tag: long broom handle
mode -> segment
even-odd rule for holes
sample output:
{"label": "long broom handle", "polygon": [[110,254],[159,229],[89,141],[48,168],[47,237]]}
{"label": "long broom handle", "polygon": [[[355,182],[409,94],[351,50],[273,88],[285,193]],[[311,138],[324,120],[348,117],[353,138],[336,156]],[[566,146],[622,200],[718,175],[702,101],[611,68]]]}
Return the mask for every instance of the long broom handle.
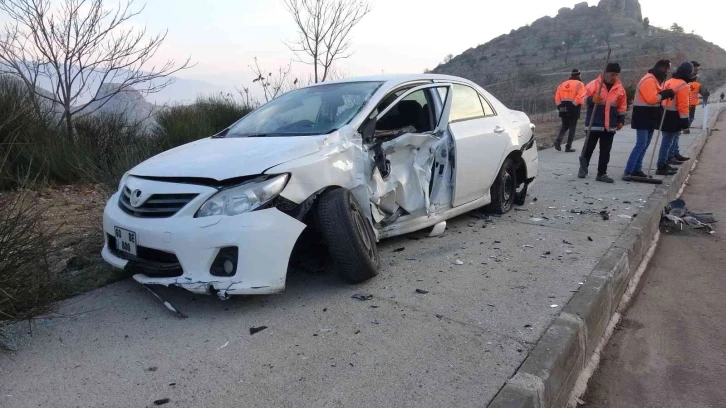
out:
{"label": "long broom handle", "polygon": [[[587,147],[591,131],[592,126],[597,108],[598,104],[593,104],[593,108],[592,112],[586,132],[586,136],[583,147],[580,157],[583,158],[585,157],[585,151]],[[605,74],[609,63],[609,59],[612,51],[609,47],[608,52],[606,59],[605,65],[602,72],[597,89],[597,94],[599,95],[602,88],[603,83]]]}
{"label": "long broom handle", "polygon": [[648,169],[648,177],[650,177],[655,153],[657,149],[659,138],[661,134],[663,125],[667,110],[664,107],[662,116],[656,137],[654,146],[653,151],[651,155],[650,163]]}

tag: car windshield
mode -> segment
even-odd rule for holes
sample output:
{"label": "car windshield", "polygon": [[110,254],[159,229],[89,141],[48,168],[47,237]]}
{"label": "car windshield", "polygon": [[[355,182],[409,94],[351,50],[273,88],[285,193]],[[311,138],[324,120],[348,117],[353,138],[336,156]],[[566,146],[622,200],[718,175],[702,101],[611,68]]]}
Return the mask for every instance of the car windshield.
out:
{"label": "car windshield", "polygon": [[261,137],[319,135],[329,133],[347,124],[361,109],[383,82],[348,82],[342,83],[320,85],[291,91],[271,101],[248,115],[218,136],[226,137]]}

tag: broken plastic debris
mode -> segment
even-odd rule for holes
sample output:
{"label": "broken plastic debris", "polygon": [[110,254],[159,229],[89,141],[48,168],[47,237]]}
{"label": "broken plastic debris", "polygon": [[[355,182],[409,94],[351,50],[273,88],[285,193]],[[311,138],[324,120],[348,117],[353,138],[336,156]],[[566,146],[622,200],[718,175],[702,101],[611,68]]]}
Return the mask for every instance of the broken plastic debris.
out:
{"label": "broken plastic debris", "polygon": [[530,221],[536,222],[543,221],[543,220],[544,219],[540,218],[532,217],[534,218],[530,218]]}
{"label": "broken plastic debris", "polygon": [[447,225],[446,221],[443,221],[436,224],[429,235],[429,237],[434,237],[439,236],[443,234],[445,230]]}
{"label": "broken plastic debris", "polygon": [[534,246],[532,245],[523,245],[524,248],[534,248]]}
{"label": "broken plastic debris", "polygon": [[405,250],[405,247],[399,247],[401,248],[397,248],[392,251],[394,252],[401,252]]}
{"label": "broken plastic debris", "polygon": [[[227,347],[229,343],[229,341],[226,342],[226,343],[221,346],[217,349],[218,351],[222,349],[223,348]],[[155,371],[154,369],[153,371]]]}
{"label": "broken plastic debris", "polygon": [[555,308],[559,306],[557,304],[553,304],[549,306],[552,308]]}
{"label": "broken plastic debris", "polygon": [[587,237],[588,241],[593,242],[594,241],[592,237],[589,236]]}
{"label": "broken plastic debris", "polygon": [[374,295],[370,295],[356,294],[351,297],[353,298],[362,301],[366,301],[372,299]]}
{"label": "broken plastic debris", "polygon": [[170,402],[170,399],[168,398],[162,398],[164,399],[160,399],[153,401],[154,405],[159,406],[164,405]]}
{"label": "broken plastic debris", "polygon": [[422,289],[416,289],[415,292],[421,294],[427,294],[430,292]]}
{"label": "broken plastic debris", "polygon": [[458,259],[454,261],[453,264],[458,265],[464,265],[464,262]]}
{"label": "broken plastic debris", "polygon": [[621,218],[628,219],[632,219],[632,216],[625,214],[619,214],[621,215],[617,215]]}
{"label": "broken plastic debris", "polygon": [[610,219],[610,215],[608,211],[604,210],[603,210],[598,214],[600,214],[603,220],[608,220]]}
{"label": "broken plastic debris", "polygon": [[251,327],[249,331],[250,331],[250,335],[253,335],[264,330],[268,328],[267,326],[260,326],[258,327]]}

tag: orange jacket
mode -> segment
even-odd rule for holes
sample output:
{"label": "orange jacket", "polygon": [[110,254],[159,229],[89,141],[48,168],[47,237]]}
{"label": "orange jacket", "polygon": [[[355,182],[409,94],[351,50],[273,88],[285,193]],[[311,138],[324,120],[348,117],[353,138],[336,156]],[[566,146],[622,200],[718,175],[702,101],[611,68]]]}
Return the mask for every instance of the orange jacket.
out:
{"label": "orange jacket", "polygon": [[693,81],[689,83],[690,89],[690,106],[697,106],[699,102],[700,86],[701,85],[697,82]]}
{"label": "orange jacket", "polygon": [[665,132],[678,132],[689,127],[689,109],[690,89],[689,84],[682,79],[672,78],[664,83],[664,89],[672,89],[675,94],[675,98],[665,100],[662,104],[665,110],[665,116],[662,129]]}
{"label": "orange jacket", "polygon": [[663,90],[663,85],[658,80],[655,75],[651,73],[647,73],[639,82],[637,86],[633,103],[633,108],[631,122],[631,128],[636,129],[652,130],[659,128],[663,110],[661,106],[662,97],[658,94]]}
{"label": "orange jacket", "polygon": [[636,93],[633,105],[636,106],[660,106],[661,98],[659,94],[663,89],[663,87],[654,75],[648,72],[640,81],[637,86]]}
{"label": "orange jacket", "polygon": [[690,88],[688,83],[681,79],[671,78],[665,82],[664,89],[672,89],[675,93],[675,98],[666,100],[662,104],[667,111],[675,111],[679,114],[680,118],[689,118],[689,114]]}
{"label": "orange jacket", "polygon": [[580,80],[569,79],[560,84],[556,90],[554,98],[556,106],[564,102],[571,102],[576,106],[581,105],[584,98],[586,96],[585,91],[585,86]]}
{"label": "orange jacket", "polygon": [[[586,100],[588,107],[585,125],[588,126],[592,117],[592,130],[601,131],[615,132],[618,123],[624,123],[627,109],[627,98],[625,90],[620,79],[616,78],[610,90],[602,82],[602,74],[598,78],[589,83],[586,87]],[[603,99],[603,103],[598,105],[594,104],[592,96],[598,91],[599,86],[599,95]],[[593,111],[595,114],[593,118]]]}

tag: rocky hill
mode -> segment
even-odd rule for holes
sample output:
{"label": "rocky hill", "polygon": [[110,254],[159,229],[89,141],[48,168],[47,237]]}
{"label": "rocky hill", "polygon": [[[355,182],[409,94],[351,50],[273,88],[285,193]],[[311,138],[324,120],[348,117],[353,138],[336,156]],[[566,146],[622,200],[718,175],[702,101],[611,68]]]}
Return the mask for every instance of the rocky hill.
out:
{"label": "rocky hill", "polygon": [[[645,19],[638,0],[601,0],[597,7],[580,2],[572,8],[561,8],[556,17],[544,17],[467,51],[436,67],[432,72],[461,76],[479,83],[511,107],[532,113],[552,109],[552,95],[557,84],[566,78],[573,67],[584,71],[583,80],[588,81],[596,77],[603,67],[608,48],[612,49],[611,61],[618,61],[624,70],[621,76],[626,86],[634,86],[639,78],[660,58],[668,57],[676,64],[686,60],[697,60],[702,63],[701,81],[714,88],[726,81],[726,51],[694,34],[682,33],[650,26]],[[689,18],[689,14],[684,14],[681,18]]]}

